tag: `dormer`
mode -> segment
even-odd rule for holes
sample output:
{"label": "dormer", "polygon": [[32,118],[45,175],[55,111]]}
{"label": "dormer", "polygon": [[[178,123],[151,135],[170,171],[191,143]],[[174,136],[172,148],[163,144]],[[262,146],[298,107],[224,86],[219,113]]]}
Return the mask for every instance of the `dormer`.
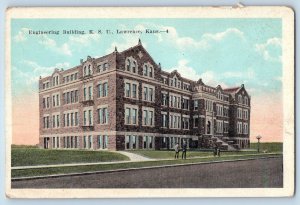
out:
{"label": "dormer", "polygon": [[154,72],[153,65],[149,62],[145,63],[143,65],[143,76],[150,77],[150,78],[154,78]]}
{"label": "dormer", "polygon": [[86,62],[85,64],[84,62],[83,69],[82,73],[83,71],[83,77],[87,76],[91,76],[93,73],[93,67],[92,62]]}
{"label": "dormer", "polygon": [[126,58],[125,67],[125,71],[137,74],[138,72],[138,67],[136,59],[135,59],[131,56]]}
{"label": "dormer", "polygon": [[54,71],[54,74],[53,72],[51,82],[52,86],[56,86],[60,84],[60,78],[59,69],[56,68]]}
{"label": "dormer", "polygon": [[178,70],[173,70],[175,71],[171,72],[171,76],[169,82],[169,86],[175,87],[177,88],[181,88],[181,84],[182,82],[180,80],[181,76],[180,75],[177,71]]}

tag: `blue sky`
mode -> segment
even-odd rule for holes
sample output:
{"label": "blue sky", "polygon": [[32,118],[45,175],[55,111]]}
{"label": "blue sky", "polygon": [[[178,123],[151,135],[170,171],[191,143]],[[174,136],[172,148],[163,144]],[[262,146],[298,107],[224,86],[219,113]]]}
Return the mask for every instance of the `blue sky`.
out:
{"label": "blue sky", "polygon": [[[185,77],[195,80],[202,78],[205,83],[214,86],[221,85],[225,87],[237,86],[244,83],[250,95],[263,95],[269,93],[281,93],[282,86],[281,37],[282,39],[281,19],[275,19],[104,19],[13,19],[12,24],[12,86],[13,96],[38,92],[38,79],[40,75],[45,76],[51,74],[56,67],[67,69],[79,64],[80,59],[86,59],[87,55],[94,57],[99,57],[114,51],[115,46],[121,51],[136,44],[141,37],[142,43],[156,62],[160,62],[164,70],[170,71],[176,69]],[[168,33],[152,34],[134,34],[126,35],[122,34],[102,35],[95,34],[77,35],[28,35],[28,30],[67,30],[74,29],[87,31],[100,29],[103,31],[108,29],[114,32],[118,30],[143,30],[148,29],[168,30]]]}

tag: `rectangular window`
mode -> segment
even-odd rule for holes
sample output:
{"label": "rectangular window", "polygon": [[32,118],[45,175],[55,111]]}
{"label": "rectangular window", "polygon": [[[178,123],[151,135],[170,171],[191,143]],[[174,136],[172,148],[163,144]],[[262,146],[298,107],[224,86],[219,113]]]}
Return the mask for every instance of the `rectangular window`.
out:
{"label": "rectangular window", "polygon": [[198,110],[198,100],[194,100],[194,110]]}
{"label": "rectangular window", "polygon": [[167,127],[167,122],[166,117],[167,115],[166,114],[162,114],[162,127]]}
{"label": "rectangular window", "polygon": [[146,87],[144,87],[144,100],[147,101],[148,99],[148,88]]}
{"label": "rectangular window", "polygon": [[57,120],[56,118],[57,122],[57,127],[61,126],[60,125],[60,120],[59,119],[60,115],[58,115],[56,116]]}
{"label": "rectangular window", "polygon": [[87,92],[85,87],[84,90],[84,100],[88,99],[87,98],[87,93],[85,92]]}
{"label": "rectangular window", "polygon": [[148,116],[148,112],[149,111],[145,110],[143,112],[144,123],[142,124],[147,125],[148,123],[147,122]]}
{"label": "rectangular window", "polygon": [[125,138],[125,143],[126,149],[131,149],[130,136],[126,135]]}
{"label": "rectangular window", "polygon": [[78,90],[75,90],[74,93],[74,101],[77,102],[78,102]]}
{"label": "rectangular window", "polygon": [[71,126],[74,126],[74,115],[75,114],[71,113]]}
{"label": "rectangular window", "polygon": [[137,85],[136,84],[132,84],[132,98],[137,98]]}
{"label": "rectangular window", "polygon": [[194,123],[193,127],[196,128],[198,127],[199,123],[199,117],[194,117],[194,121],[193,125]]}
{"label": "rectangular window", "polygon": [[133,108],[132,111],[132,124],[136,125],[137,123],[137,109]]}
{"label": "rectangular window", "polygon": [[96,97],[102,97],[103,93],[103,89],[102,84],[98,84],[97,88],[98,90],[98,96]]}
{"label": "rectangular window", "polygon": [[149,88],[149,101],[151,101],[152,103],[153,99],[153,89],[151,88]]}
{"label": "rectangular window", "polygon": [[75,126],[78,126],[78,112],[75,112]]}
{"label": "rectangular window", "polygon": [[149,125],[152,126],[153,126],[153,111],[149,111]]}
{"label": "rectangular window", "polygon": [[130,124],[130,108],[126,108],[125,113],[125,124]]}
{"label": "rectangular window", "polygon": [[84,136],[84,148],[87,148],[87,136]]}
{"label": "rectangular window", "polygon": [[104,83],[103,86],[103,97],[106,97],[108,94],[108,83]]}
{"label": "rectangular window", "polygon": [[68,128],[70,124],[68,123],[70,122],[69,119],[70,115],[69,117],[70,114],[68,112],[67,117],[67,126]]}
{"label": "rectangular window", "polygon": [[163,93],[162,94],[162,104],[163,106],[167,106],[167,94]]}
{"label": "rectangular window", "polygon": [[126,83],[125,86],[125,96],[128,97],[132,97],[130,95],[131,91],[131,87],[130,83]]}
{"label": "rectangular window", "polygon": [[93,136],[89,135],[88,146],[89,150],[90,149],[92,148],[92,137]]}
{"label": "rectangular window", "polygon": [[55,115],[53,115],[52,118],[52,125],[54,129],[55,127]]}
{"label": "rectangular window", "polygon": [[89,93],[88,101],[89,100],[93,99],[92,98],[92,87],[90,86],[88,87]]}
{"label": "rectangular window", "polygon": [[52,98],[53,106],[54,108],[55,106],[55,95],[53,95],[53,100]]}
{"label": "rectangular window", "polygon": [[84,123],[82,124],[87,125],[87,111],[84,111]]}
{"label": "rectangular window", "polygon": [[88,110],[89,118],[89,125],[90,125],[94,124],[92,122],[92,111],[90,110]]}

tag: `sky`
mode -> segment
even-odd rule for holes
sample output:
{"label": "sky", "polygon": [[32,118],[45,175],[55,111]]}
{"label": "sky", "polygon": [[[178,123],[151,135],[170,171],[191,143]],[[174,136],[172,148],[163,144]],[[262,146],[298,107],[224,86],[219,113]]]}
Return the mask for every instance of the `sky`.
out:
{"label": "sky", "polygon": [[[161,64],[163,70],[170,71],[176,69],[184,77],[194,80],[202,79],[204,83],[213,86],[220,85],[224,88],[238,86],[244,83],[246,89],[251,96],[251,111],[250,134],[251,141],[255,141],[256,135],[262,135],[262,141],[282,141],[283,118],[282,105],[282,34],[281,19],[223,19],[217,19],[16,19],[12,20],[11,46],[12,50],[11,61],[12,94],[13,110],[13,144],[38,144],[38,82],[39,76],[45,77],[52,74],[55,68],[61,68],[68,69],[79,64],[81,59],[86,59],[88,55],[94,57],[100,57],[114,51],[115,47],[120,51],[136,45],[140,37],[143,45],[156,62]],[[59,31],[59,34],[29,34],[29,31]],[[85,31],[85,35],[77,34],[63,34],[63,30],[72,30]],[[118,34],[117,30],[121,31],[128,30],[139,30],[143,33],[131,34]],[[160,33],[145,33],[146,29],[164,31]],[[94,34],[88,34],[91,29]],[[102,34],[97,34],[100,29]],[[105,30],[110,30],[109,35]]]}

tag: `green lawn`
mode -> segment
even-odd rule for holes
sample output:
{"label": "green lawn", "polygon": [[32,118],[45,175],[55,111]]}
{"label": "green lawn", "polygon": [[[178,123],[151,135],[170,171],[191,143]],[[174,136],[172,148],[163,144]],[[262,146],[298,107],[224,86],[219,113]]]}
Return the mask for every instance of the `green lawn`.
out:
{"label": "green lawn", "polygon": [[[166,150],[167,151],[149,150],[138,150],[134,151],[130,151],[130,152],[144,156],[149,158],[160,159],[170,159],[174,158],[175,152],[171,150],[172,151]],[[213,151],[187,151],[187,158],[200,157],[213,156]],[[224,156],[232,155],[251,154],[255,154],[258,152],[254,151],[242,151],[244,152],[236,151],[230,151],[226,152],[221,152],[221,155]],[[180,152],[179,155],[180,158],[182,153],[182,152]]]}
{"label": "green lawn", "polygon": [[283,156],[280,154],[259,154],[261,155],[228,156],[214,157],[198,158],[183,160],[165,160],[153,161],[139,162],[119,163],[113,164],[95,165],[81,166],[63,167],[43,168],[39,168],[20,170],[12,170],[12,177],[14,178],[18,177],[41,176],[57,174],[77,173],[98,171],[114,170],[130,168],[149,167],[154,166],[171,165],[175,164],[194,163],[216,161],[242,159],[256,158],[264,156]]}
{"label": "green lawn", "polygon": [[39,165],[60,164],[73,163],[96,162],[122,161],[131,160],[127,156],[117,153],[105,151],[99,151],[77,150],[50,150],[40,149],[35,147],[19,146],[12,146],[11,157],[11,166],[26,166]]}
{"label": "green lawn", "polygon": [[[283,143],[279,142],[272,142],[268,143],[260,143],[260,150],[261,152],[265,151],[270,152],[282,152],[283,150]],[[257,143],[250,143],[250,148],[253,149],[257,149]]]}

